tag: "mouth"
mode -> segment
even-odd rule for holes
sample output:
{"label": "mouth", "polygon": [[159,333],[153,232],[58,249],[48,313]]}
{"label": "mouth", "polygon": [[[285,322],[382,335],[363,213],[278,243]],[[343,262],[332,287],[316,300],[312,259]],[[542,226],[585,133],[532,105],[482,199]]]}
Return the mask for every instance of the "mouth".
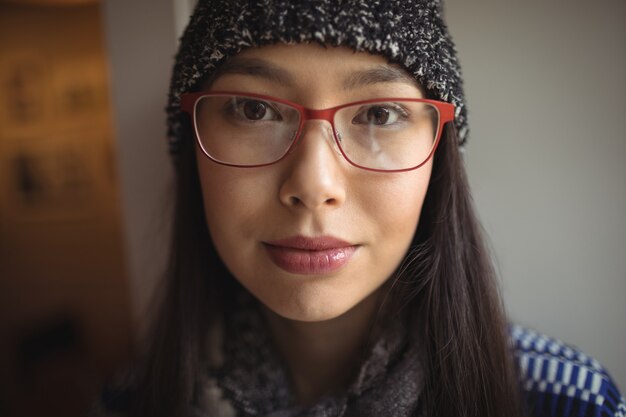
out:
{"label": "mouth", "polygon": [[305,275],[314,275],[334,272],[342,268],[348,263],[359,246],[331,236],[312,237],[295,236],[274,241],[262,242],[270,258],[275,265],[289,273]]}

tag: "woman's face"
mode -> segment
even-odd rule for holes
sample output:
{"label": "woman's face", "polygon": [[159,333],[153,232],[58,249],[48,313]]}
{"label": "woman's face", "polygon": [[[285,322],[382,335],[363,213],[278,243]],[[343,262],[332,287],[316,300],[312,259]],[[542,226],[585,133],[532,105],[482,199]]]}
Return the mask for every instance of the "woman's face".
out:
{"label": "woman's face", "polygon": [[[220,165],[211,161],[198,149],[196,153],[204,202],[206,220],[212,240],[221,258],[234,277],[268,308],[285,318],[302,321],[323,321],[342,315],[376,292],[391,276],[405,255],[416,229],[431,173],[432,161],[413,171],[390,173],[373,172],[357,168],[346,161],[334,144],[330,123],[313,119],[306,123],[297,147],[284,159],[273,165],[254,168],[239,168]],[[286,99],[314,109],[326,108],[359,100],[387,97],[421,98],[423,94],[415,82],[381,57],[363,53],[354,53],[350,49],[303,45],[277,45],[247,50],[236,56],[210,86],[210,90],[257,93]]]}

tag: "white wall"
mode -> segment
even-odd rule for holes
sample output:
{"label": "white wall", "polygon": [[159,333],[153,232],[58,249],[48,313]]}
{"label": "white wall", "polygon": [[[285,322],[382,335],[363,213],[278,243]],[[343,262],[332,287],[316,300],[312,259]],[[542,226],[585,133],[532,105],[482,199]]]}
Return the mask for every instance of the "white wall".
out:
{"label": "white wall", "polygon": [[135,330],[143,331],[145,313],[155,284],[163,272],[169,242],[168,231],[170,200],[168,191],[172,174],[166,146],[165,109],[171,69],[176,47],[175,23],[172,0],[108,0],[103,2],[106,36],[111,72],[112,97],[117,138],[118,156],[128,258],[132,286],[131,290]]}
{"label": "white wall", "polygon": [[[626,362],[622,358],[626,341],[626,192],[625,81],[626,4],[620,0],[598,0],[592,3],[580,0],[526,1],[480,0],[447,0],[448,23],[457,43],[465,74],[472,132],[466,159],[477,205],[494,247],[508,309],[513,320],[576,344],[607,366],[622,389],[626,389]],[[170,174],[164,135],[164,108],[177,31],[188,0],[108,0],[105,6],[119,146],[119,156],[136,318],[146,305],[147,295],[162,264],[167,235],[162,225],[165,189]]]}
{"label": "white wall", "polygon": [[505,302],[513,320],[577,345],[606,366],[622,389],[626,390],[626,301],[626,100],[626,46],[626,2],[619,0],[557,0],[553,1],[447,0],[446,9],[449,27],[455,39],[463,67],[472,130],[466,160],[476,202],[493,246],[501,275]]}

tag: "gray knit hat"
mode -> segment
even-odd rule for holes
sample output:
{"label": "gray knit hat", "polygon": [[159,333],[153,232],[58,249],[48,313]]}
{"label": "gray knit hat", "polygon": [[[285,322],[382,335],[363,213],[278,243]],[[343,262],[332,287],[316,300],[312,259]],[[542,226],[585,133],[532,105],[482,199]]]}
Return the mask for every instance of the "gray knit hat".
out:
{"label": "gray knit hat", "polygon": [[247,48],[276,43],[289,43],[315,42],[336,46],[342,45],[357,51],[365,51],[386,57],[389,61],[403,66],[427,90],[428,97],[452,103],[456,106],[455,123],[460,147],[464,145],[468,135],[465,101],[460,70],[455,48],[442,17],[442,0],[207,0],[200,0],[182,37],[171,82],[167,109],[170,152],[176,153],[183,139],[182,114],[180,107],[180,95],[193,89],[204,80],[226,59]]}

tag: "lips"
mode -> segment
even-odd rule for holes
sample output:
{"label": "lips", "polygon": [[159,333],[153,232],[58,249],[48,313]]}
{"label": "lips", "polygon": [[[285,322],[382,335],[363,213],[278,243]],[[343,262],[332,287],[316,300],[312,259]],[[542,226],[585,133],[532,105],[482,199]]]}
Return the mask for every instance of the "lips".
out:
{"label": "lips", "polygon": [[287,238],[263,243],[272,262],[285,271],[296,274],[310,275],[331,273],[340,269],[346,265],[359,246],[331,236],[314,237],[295,236]]}

